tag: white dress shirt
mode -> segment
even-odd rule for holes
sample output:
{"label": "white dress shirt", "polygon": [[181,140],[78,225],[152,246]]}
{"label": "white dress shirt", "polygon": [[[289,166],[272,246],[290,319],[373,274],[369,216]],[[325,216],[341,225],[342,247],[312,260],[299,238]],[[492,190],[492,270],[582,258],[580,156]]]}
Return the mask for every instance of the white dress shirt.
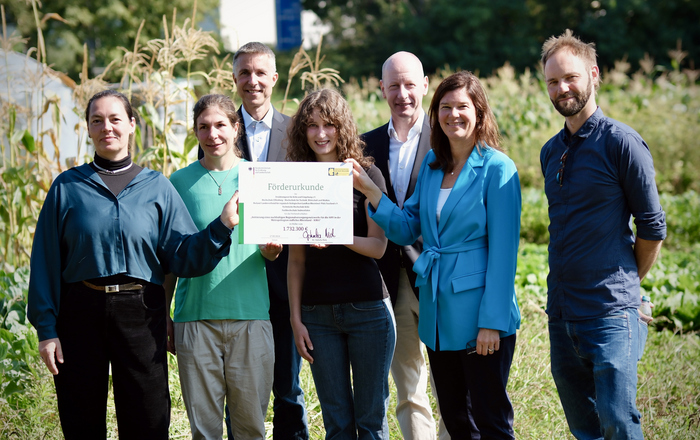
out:
{"label": "white dress shirt", "polygon": [[244,107],[241,107],[241,112],[243,116],[243,123],[245,127],[248,145],[252,161],[255,162],[259,161],[263,162],[267,161],[269,147],[269,143],[274,109],[271,107],[261,121],[256,120],[246,111]]}
{"label": "white dress shirt", "polygon": [[388,134],[390,139],[389,144],[389,166],[392,186],[396,195],[398,207],[402,207],[405,200],[414,164],[425,115],[424,111],[421,108],[419,117],[409,132],[405,142],[400,141],[393,125],[393,119],[389,121]]}

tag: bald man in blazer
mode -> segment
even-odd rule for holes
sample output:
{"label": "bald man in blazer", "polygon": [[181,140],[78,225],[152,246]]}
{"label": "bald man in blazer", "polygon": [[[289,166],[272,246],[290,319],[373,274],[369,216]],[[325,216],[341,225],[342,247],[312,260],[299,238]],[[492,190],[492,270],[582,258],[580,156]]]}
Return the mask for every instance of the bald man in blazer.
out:
{"label": "bald man in blazer", "polygon": [[[384,280],[391,297],[392,304],[396,305],[398,291],[400,268],[407,268],[407,275],[412,289],[416,298],[418,298],[418,290],[415,286],[416,274],[411,269],[415,261],[420,255],[422,251],[422,237],[413,244],[408,246],[400,246],[390,241],[383,257],[378,262]],[[387,183],[388,196],[393,202],[397,203],[396,191],[392,185],[389,160],[390,137],[388,133],[390,123],[388,123],[362,135],[366,145],[365,153],[375,159],[375,164],[381,171]],[[423,121],[421,133],[415,153],[415,160],[411,171],[409,184],[406,190],[406,200],[412,195],[423,158],[430,149],[430,130],[429,119],[426,114]]]}
{"label": "bald man in blazer", "polygon": [[[374,157],[376,166],[380,169],[387,183],[388,197],[401,207],[410,197],[414,190],[421,165],[430,148],[430,130],[429,119],[422,108],[422,100],[428,89],[428,78],[424,74],[421,62],[415,55],[407,52],[397,52],[387,59],[382,68],[381,91],[391,110],[391,118],[388,123],[361,136],[366,144],[366,154]],[[396,416],[405,440],[436,440],[436,426],[427,392],[428,370],[423,353],[423,346],[418,335],[419,308],[418,303],[418,290],[415,286],[416,274],[412,269],[423,248],[423,242],[421,237],[414,244],[401,246],[389,241],[385,255],[377,262],[390,295],[395,312],[397,341],[391,370],[397,390]],[[441,426],[440,433],[441,440],[449,439],[446,429]]]}

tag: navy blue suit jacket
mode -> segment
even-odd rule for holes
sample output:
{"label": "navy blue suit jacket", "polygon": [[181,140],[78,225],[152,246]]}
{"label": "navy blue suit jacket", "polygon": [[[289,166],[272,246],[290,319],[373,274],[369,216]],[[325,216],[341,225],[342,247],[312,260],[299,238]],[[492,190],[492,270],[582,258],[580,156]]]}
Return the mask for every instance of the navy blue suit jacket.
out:
{"label": "navy blue suit jacket", "polygon": [[[265,260],[267,272],[268,284],[271,300],[288,301],[287,278],[288,246],[284,246],[283,251],[275,261]],[[286,132],[290,117],[279,112],[272,106],[273,118],[268,147],[268,153],[266,161],[273,162],[282,162],[286,160],[287,149],[286,144]],[[239,108],[238,112],[241,122],[241,132],[238,139],[237,145],[245,160],[252,161],[251,153],[248,144],[241,108]]]}
{"label": "navy blue suit jacket", "polygon": [[[400,268],[405,267],[416,297],[418,297],[418,290],[415,286],[416,274],[412,271],[413,264],[420,255],[423,248],[423,241],[421,236],[415,243],[407,246],[401,246],[389,241],[384,256],[377,262],[392,300],[392,304],[396,303],[398,289]],[[388,123],[362,135],[362,138],[366,144],[365,154],[375,158],[375,165],[381,170],[387,185],[387,195],[393,202],[397,202],[389,170],[389,151],[390,139],[388,133]],[[428,115],[426,113],[424,120],[409,185],[406,196],[406,201],[414,191],[421,165],[425,156],[430,149],[430,127]]]}

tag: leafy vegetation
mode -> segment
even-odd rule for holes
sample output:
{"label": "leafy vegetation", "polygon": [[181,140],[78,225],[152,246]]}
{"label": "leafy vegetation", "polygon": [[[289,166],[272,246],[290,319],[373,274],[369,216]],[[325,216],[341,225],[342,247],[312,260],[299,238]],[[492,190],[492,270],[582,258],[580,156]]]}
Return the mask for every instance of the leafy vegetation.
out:
{"label": "leafy vegetation", "polygon": [[700,246],[696,245],[689,252],[665,253],[662,256],[652,268],[642,284],[646,294],[650,295],[655,306],[653,311],[655,318],[654,324],[657,328],[666,327],[672,329],[682,329],[686,331],[700,331],[700,275],[697,270],[697,263],[700,259]]}
{"label": "leafy vegetation", "polygon": [[[196,141],[188,129],[187,108],[201,92],[234,93],[228,56],[218,56],[218,45],[211,35],[193,27],[190,16],[180,22],[176,14],[162,19],[161,35],[150,36],[144,23],[102,73],[90,79],[88,65],[95,58],[86,50],[79,82],[73,91],[78,103],[75,109],[65,109],[59,100],[46,94],[38,80],[35,95],[26,99],[38,101],[37,111],[22,103],[2,100],[0,119],[0,175],[0,373],[0,438],[61,438],[52,380],[38,360],[36,333],[26,320],[26,295],[32,236],[39,210],[53,177],[67,167],[85,161],[86,157],[51,159],[51,152],[59,152],[54,127],[44,127],[44,114],[56,123],[67,110],[82,114],[88,98],[95,92],[109,86],[108,78],[119,78],[118,87],[139,107],[140,123],[133,152],[136,161],[167,174],[189,163]],[[655,303],[653,328],[640,368],[639,405],[644,417],[644,432],[649,438],[700,439],[700,376],[697,365],[700,349],[696,332],[700,329],[700,278],[697,272],[700,249],[700,150],[695,145],[700,137],[700,89],[697,85],[699,71],[681,67],[688,54],[679,48],[671,51],[669,67],[663,67],[649,57],[641,58],[639,70],[633,72],[629,63],[621,60],[604,73],[605,82],[598,93],[598,101],[605,113],[634,127],[646,140],[654,157],[662,204],[667,214],[669,235],[660,258],[641,285]],[[524,69],[520,72],[507,63],[483,79],[508,152],[518,166],[523,192],[520,255],[516,280],[523,319],[509,387],[516,411],[516,429],[519,439],[570,438],[549,370],[548,342],[545,317],[548,231],[547,202],[543,192],[539,158],[540,146],[561,128],[564,120],[552,109],[540,73]],[[342,89],[362,132],[381,125],[390,117],[375,77],[342,79],[340,71],[322,65],[326,60],[318,47],[314,57],[302,50],[290,61],[287,87],[278,87],[275,104],[290,115],[307,87],[331,84]],[[189,428],[180,393],[176,362],[170,358],[170,381],[173,403],[171,437],[189,437]],[[323,423],[308,366],[302,376],[313,440],[324,436]],[[8,50],[24,43],[24,38],[7,34],[3,25],[2,48]],[[36,41],[43,42],[45,21],[57,18],[46,14],[42,19],[35,10]],[[425,106],[438,83],[451,71],[447,67],[430,76],[430,87]],[[47,50],[38,43],[38,48],[26,52],[45,63]],[[110,399],[110,438],[117,438],[114,408]],[[389,413],[392,438],[401,438],[394,412]],[[398,2],[369,2],[383,8],[398,8]],[[75,129],[83,139],[87,136],[83,121]],[[198,67],[203,60],[211,60],[212,69],[203,70]],[[582,5],[575,2],[565,8],[568,13]],[[46,67],[40,75],[57,75]],[[8,95],[13,85],[9,78],[6,85]],[[337,3],[326,2],[330,11]]]}
{"label": "leafy vegetation", "polygon": [[[40,47],[45,42],[45,61],[77,81],[83,71],[84,52],[87,52],[91,65],[96,67],[94,73],[98,73],[113,61],[124,56],[124,48],[133,47],[135,42],[143,46],[147,41],[162,38],[162,15],[172,16],[174,11],[195,11],[191,17],[197,24],[206,20],[216,23],[218,0],[151,0],[146,2],[115,0],[88,0],[77,2],[70,0],[53,0],[41,2],[37,0],[10,0],[1,2],[7,5],[10,23],[14,24],[20,33],[28,37],[26,44],[16,44],[13,49],[23,51],[28,47]],[[41,35],[35,32],[37,26],[43,30]],[[113,81],[120,79],[110,74],[109,78]],[[49,11],[41,11],[43,5]]]}
{"label": "leafy vegetation", "polygon": [[10,274],[0,271],[0,378],[0,402],[16,408],[22,400],[22,394],[26,391],[36,374],[33,366],[38,356],[38,343],[36,335],[26,318],[26,294],[30,272],[26,268]]}

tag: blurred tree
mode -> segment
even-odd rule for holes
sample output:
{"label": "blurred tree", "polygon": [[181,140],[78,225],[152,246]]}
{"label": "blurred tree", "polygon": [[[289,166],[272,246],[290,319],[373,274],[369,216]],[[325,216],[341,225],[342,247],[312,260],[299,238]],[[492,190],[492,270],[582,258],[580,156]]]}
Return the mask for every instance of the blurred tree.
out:
{"label": "blurred tree", "polygon": [[550,36],[560,34],[568,27],[585,40],[597,43],[600,67],[612,68],[616,60],[626,58],[634,65],[648,53],[659,64],[670,66],[669,50],[676,49],[677,41],[681,41],[683,50],[687,52],[683,65],[694,68],[695,61],[700,62],[700,1],[694,0],[537,0],[474,0],[467,2],[449,0],[302,0],[304,8],[312,10],[325,22],[331,24],[333,29],[325,41],[336,49],[329,54],[328,62],[338,68],[344,76],[380,75],[381,64],[392,53],[399,50],[410,50],[420,57],[428,73],[449,64],[452,69],[470,69],[487,75],[507,61],[518,70],[537,66],[542,43]]}
{"label": "blurred tree", "polygon": [[626,57],[633,65],[635,69],[639,60],[647,53],[659,64],[667,66],[673,65],[668,52],[677,48],[677,42],[681,42],[682,48],[688,52],[683,65],[693,68],[700,68],[700,2],[696,0],[605,0],[591,2],[591,10],[580,21],[576,29],[586,39],[596,42],[599,55],[599,64],[611,68],[615,61]]}
{"label": "blurred tree", "polygon": [[[302,0],[303,9],[313,10],[324,22],[332,25],[332,32],[323,40],[328,47],[326,65],[337,68],[344,77],[380,76],[381,63],[391,54],[399,50],[411,50],[423,60],[426,73],[448,65],[453,69],[468,69],[487,75],[507,61],[519,71],[537,66],[541,46],[545,39],[570,28],[585,40],[597,43],[600,68],[612,68],[616,60],[626,58],[633,66],[648,53],[659,66],[672,67],[669,51],[675,49],[680,40],[684,53],[673,67],[697,68],[694,64],[700,64],[700,0],[517,0],[473,0],[466,2],[446,0]],[[219,0],[150,0],[146,2],[119,0],[25,0],[0,0],[5,6],[10,22],[16,25],[22,36],[31,38],[29,45],[36,46],[36,23],[32,7],[37,4],[40,20],[55,12],[53,19],[42,21],[49,63],[77,80],[82,60],[82,43],[88,44],[90,66],[97,69],[122,56],[119,46],[132,49],[141,20],[147,20],[139,39],[141,44],[151,39],[163,37],[163,14],[171,23],[173,10],[177,8],[179,24],[191,15],[196,2],[198,11],[195,23],[218,22],[216,8]]]}
{"label": "blurred tree", "polygon": [[[132,51],[140,24],[145,19],[144,27],[139,38],[139,43],[144,44],[149,40],[163,37],[163,15],[167,17],[168,23],[172,24],[173,11],[177,10],[177,22],[182,23],[187,17],[191,18],[196,3],[197,11],[195,23],[201,23],[205,17],[212,21],[215,16],[219,0],[150,0],[146,1],[112,0],[43,0],[0,0],[8,14],[8,21],[16,26],[21,36],[30,38],[28,46],[37,47],[36,21],[33,8],[36,7],[43,32],[47,54],[47,61],[57,70],[64,72],[77,80],[83,61],[83,43],[88,45],[89,65],[96,74],[113,60],[121,59],[124,53],[119,47],[124,47]],[[50,14],[56,14],[64,20],[57,19],[42,20]]]}

